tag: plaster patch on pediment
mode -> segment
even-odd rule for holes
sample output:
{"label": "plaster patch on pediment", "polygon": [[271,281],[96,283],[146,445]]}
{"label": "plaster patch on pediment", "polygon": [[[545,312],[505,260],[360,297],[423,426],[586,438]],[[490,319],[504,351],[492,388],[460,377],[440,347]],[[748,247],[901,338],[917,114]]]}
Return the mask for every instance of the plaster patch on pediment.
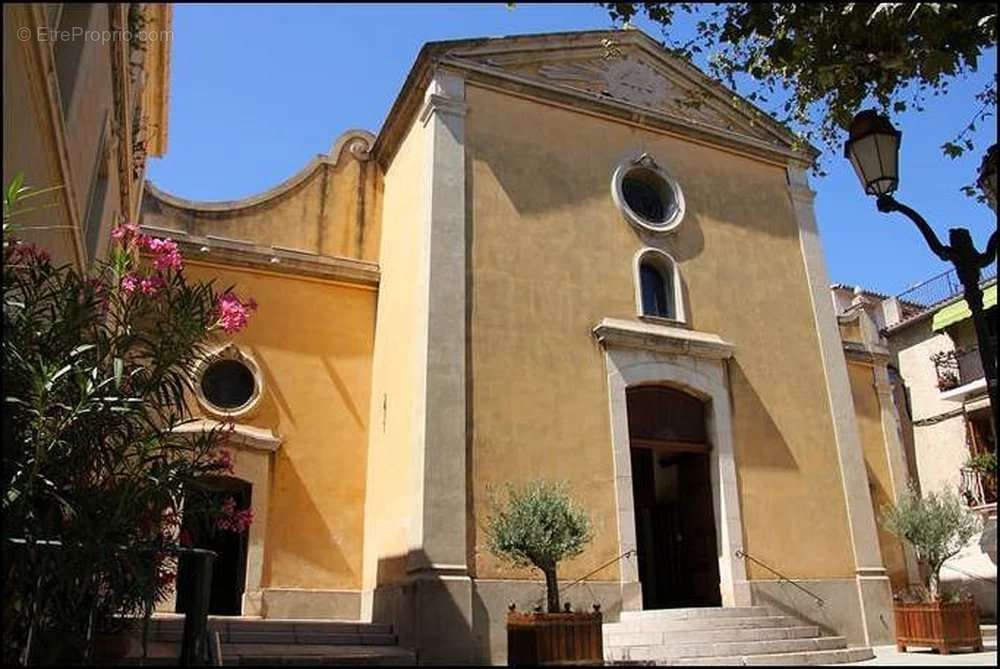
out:
{"label": "plaster patch on pediment", "polygon": [[695,93],[676,84],[664,73],[640,57],[633,55],[541,64],[535,72],[536,76],[570,87],[668,113],[682,115],[692,119],[731,129],[733,125],[712,109],[699,103]]}
{"label": "plaster patch on pediment", "polygon": [[467,62],[472,62],[509,73],[621,103],[625,103],[692,123],[746,136],[771,144],[784,145],[789,140],[780,137],[730,104],[725,91],[720,90],[704,76],[683,63],[672,64],[670,56],[653,52],[649,47],[635,43],[636,38],[625,36],[615,45],[595,43],[568,45],[565,49],[553,44],[504,49],[497,46],[472,49],[458,49],[449,54]]}

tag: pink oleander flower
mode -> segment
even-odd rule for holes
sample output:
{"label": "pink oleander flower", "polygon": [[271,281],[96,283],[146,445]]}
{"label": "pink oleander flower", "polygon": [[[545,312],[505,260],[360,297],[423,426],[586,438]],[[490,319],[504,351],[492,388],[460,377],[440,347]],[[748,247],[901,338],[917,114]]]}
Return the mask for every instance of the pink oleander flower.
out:
{"label": "pink oleander flower", "polygon": [[233,474],[234,466],[232,453],[226,449],[220,449],[217,454],[209,463],[209,467],[214,470],[218,470]]}
{"label": "pink oleander flower", "polygon": [[223,502],[222,515],[216,522],[217,528],[234,532],[241,533],[247,530],[253,522],[253,510],[248,508],[241,510],[236,510],[236,503],[234,498],[229,497]]}
{"label": "pink oleander flower", "polygon": [[180,270],[183,264],[183,260],[175,241],[165,239],[145,237],[142,241],[144,249],[153,255],[153,263],[155,268],[159,271],[165,271],[169,269]]}
{"label": "pink oleander flower", "polygon": [[139,283],[139,290],[145,295],[152,295],[162,288],[166,285],[164,278],[160,274],[156,274],[143,278]]}
{"label": "pink oleander flower", "polygon": [[248,324],[250,313],[257,310],[257,304],[252,298],[244,303],[234,293],[228,292],[219,296],[217,304],[218,318],[217,325],[230,335],[242,330]]}
{"label": "pink oleander flower", "polygon": [[43,264],[50,262],[50,258],[49,254],[32,243],[29,243],[18,240],[12,240],[4,244],[4,259],[5,263],[13,265],[33,263]]}
{"label": "pink oleander flower", "polygon": [[128,273],[122,277],[120,286],[123,292],[130,295],[140,288],[141,279],[136,274],[132,273]]}
{"label": "pink oleander flower", "polygon": [[131,240],[139,235],[139,229],[137,224],[131,223],[124,223],[114,228],[111,233],[112,238],[124,244],[128,244]]}

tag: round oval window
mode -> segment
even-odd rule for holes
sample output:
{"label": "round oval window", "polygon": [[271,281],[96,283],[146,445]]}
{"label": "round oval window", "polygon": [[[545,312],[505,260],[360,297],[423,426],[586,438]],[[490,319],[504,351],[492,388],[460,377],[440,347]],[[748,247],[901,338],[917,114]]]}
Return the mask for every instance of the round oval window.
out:
{"label": "round oval window", "polygon": [[201,388],[205,398],[213,405],[223,410],[234,410],[245,406],[253,399],[256,383],[253,373],[244,363],[233,359],[222,359],[209,364],[203,374],[201,381]]}
{"label": "round oval window", "polygon": [[673,191],[669,183],[655,171],[640,167],[628,171],[621,180],[621,192],[625,203],[633,213],[651,224],[658,225],[664,225],[671,214],[674,203]]}

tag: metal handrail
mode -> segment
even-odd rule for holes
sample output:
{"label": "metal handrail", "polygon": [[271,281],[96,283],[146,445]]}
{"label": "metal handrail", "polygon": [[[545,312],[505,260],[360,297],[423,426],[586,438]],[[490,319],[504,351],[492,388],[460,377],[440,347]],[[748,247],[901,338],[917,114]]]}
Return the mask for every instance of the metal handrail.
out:
{"label": "metal handrail", "polygon": [[571,588],[586,580],[587,578],[609,566],[629,556],[637,554],[637,549],[631,549],[596,568],[559,590],[561,595]]}
{"label": "metal handrail", "polygon": [[799,584],[793,581],[763,562],[746,553],[741,549],[737,549],[734,554],[737,559],[747,559],[764,568],[779,577],[778,583],[784,581],[797,588],[816,600],[819,607],[823,607],[825,603],[823,599]]}

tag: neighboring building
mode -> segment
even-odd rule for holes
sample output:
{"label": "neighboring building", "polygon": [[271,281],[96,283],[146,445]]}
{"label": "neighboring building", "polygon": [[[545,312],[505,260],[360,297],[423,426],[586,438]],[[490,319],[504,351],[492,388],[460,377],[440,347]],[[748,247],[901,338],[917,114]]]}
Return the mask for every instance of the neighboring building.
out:
{"label": "neighboring building", "polygon": [[[973,592],[984,615],[992,618],[996,612],[996,491],[981,474],[966,467],[971,455],[996,451],[995,429],[976,337],[970,313],[953,269],[918,285],[898,296],[890,297],[839,285],[833,287],[834,303],[842,321],[862,312],[871,322],[872,340],[885,347],[893,368],[898,426],[907,459],[908,478],[924,491],[940,491],[947,488],[960,492],[968,502],[986,521],[984,533],[974,539],[963,553],[947,563],[941,577],[947,586]],[[996,311],[996,272],[994,264],[983,276],[984,304],[995,343]]]}
{"label": "neighboring building", "polygon": [[171,14],[170,5],[137,3],[4,4],[3,109],[3,187],[23,172],[25,184],[36,190],[57,188],[40,196],[16,218],[17,236],[45,247],[57,264],[74,263],[80,268],[106,253],[110,230],[117,221],[137,219],[148,156],[161,156],[166,148],[169,53]]}
{"label": "neighboring building", "polygon": [[[830,297],[806,174],[814,156],[784,130],[639,31],[592,31],[425,44],[378,136],[351,130],[298,174],[266,193],[233,202],[196,203],[146,187],[141,218],[146,231],[175,238],[185,248],[189,275],[235,285],[262,305],[249,327],[205,360],[199,402],[206,421],[236,421],[236,491],[256,513],[246,544],[226,549],[216,568],[216,612],[275,617],[370,619],[393,623],[402,643],[418,648],[422,662],[504,660],[506,604],[529,608],[542,592],[539,574],[503,565],[487,552],[483,531],[493,487],[539,478],[564,480],[595,521],[596,537],[583,555],[560,566],[567,583],[606,565],[566,597],[580,607],[599,599],[610,621],[623,610],[766,604],[862,646],[893,641],[891,581],[906,582],[905,554],[876,528],[875,505],[899,492],[901,458],[891,453],[884,351],[850,352],[850,372]],[[779,579],[770,568],[821,597],[820,601]]]}

